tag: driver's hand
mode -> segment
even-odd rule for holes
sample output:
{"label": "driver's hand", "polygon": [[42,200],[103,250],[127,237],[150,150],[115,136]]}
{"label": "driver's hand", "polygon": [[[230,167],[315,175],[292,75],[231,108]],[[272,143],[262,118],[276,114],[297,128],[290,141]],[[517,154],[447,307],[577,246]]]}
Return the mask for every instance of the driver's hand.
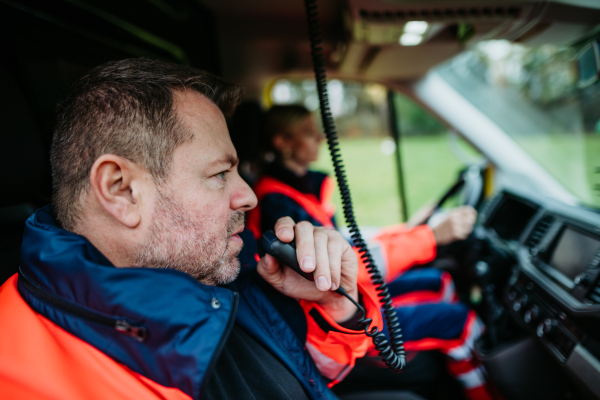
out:
{"label": "driver's hand", "polygon": [[295,239],[298,260],[301,268],[304,272],[312,272],[316,281],[312,282],[302,277],[291,269],[282,265],[273,257],[267,254],[259,261],[257,268],[258,273],[270,284],[276,289],[289,297],[317,302],[333,320],[339,323],[345,322],[355,314],[356,308],[348,299],[334,292],[341,285],[353,299],[358,300],[357,280],[358,264],[356,256],[350,245],[337,231],[320,227],[315,227],[308,222],[301,222],[296,225],[290,217],[285,217],[278,220],[274,230],[277,237],[284,242],[290,242]]}
{"label": "driver's hand", "polygon": [[469,206],[462,206],[450,210],[439,223],[432,228],[436,241],[438,245],[445,245],[458,240],[463,240],[467,238],[472,231],[476,221],[477,213],[473,207]]}

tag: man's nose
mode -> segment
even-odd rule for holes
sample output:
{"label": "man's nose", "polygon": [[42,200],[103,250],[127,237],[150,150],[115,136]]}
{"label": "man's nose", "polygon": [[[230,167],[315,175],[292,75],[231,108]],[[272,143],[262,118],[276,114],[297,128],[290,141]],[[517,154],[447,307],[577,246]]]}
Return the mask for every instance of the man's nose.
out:
{"label": "man's nose", "polygon": [[253,209],[257,206],[257,198],[253,191],[247,183],[238,175],[237,180],[237,184],[232,194],[231,201],[231,209],[245,212],[249,211]]}

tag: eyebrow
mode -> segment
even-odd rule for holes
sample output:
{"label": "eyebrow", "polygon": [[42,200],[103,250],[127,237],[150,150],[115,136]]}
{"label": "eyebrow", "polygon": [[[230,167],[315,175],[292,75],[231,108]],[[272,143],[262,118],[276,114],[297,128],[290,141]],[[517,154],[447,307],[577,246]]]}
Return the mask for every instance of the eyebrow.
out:
{"label": "eyebrow", "polygon": [[239,159],[236,156],[229,154],[210,162],[208,165],[208,168],[215,168],[218,166],[225,165],[229,165],[229,168],[235,166],[239,163]]}

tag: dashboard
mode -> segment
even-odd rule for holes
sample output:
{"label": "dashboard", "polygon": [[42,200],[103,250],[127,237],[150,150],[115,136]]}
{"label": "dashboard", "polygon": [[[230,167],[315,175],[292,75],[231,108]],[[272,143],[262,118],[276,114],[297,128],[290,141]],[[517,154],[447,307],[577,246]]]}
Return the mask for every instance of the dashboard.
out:
{"label": "dashboard", "polygon": [[535,337],[552,355],[561,366],[599,399],[600,395],[600,213],[523,193],[502,191],[487,202],[481,212],[481,220],[487,236],[493,244],[510,250],[516,261],[510,278],[503,292],[502,299],[503,304],[510,314],[530,335]]}

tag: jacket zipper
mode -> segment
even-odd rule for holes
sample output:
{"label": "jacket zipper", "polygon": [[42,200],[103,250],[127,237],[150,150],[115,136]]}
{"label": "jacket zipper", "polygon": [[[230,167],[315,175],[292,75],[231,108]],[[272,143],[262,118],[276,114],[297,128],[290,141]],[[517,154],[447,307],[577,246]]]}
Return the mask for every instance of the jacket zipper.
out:
{"label": "jacket zipper", "polygon": [[216,363],[230,334],[234,324],[237,315],[237,311],[239,300],[239,293],[234,291],[233,290],[232,308],[224,331],[209,363],[202,383],[200,399],[205,398],[205,393],[208,381],[210,377]]}
{"label": "jacket zipper", "polygon": [[119,319],[96,312],[78,305],[68,300],[62,298],[50,292],[39,285],[32,280],[19,268],[19,276],[18,282],[21,283],[26,290],[35,297],[75,316],[94,322],[98,323],[113,329],[119,332],[127,335],[141,342],[147,337],[147,327],[133,325],[124,319]]}

